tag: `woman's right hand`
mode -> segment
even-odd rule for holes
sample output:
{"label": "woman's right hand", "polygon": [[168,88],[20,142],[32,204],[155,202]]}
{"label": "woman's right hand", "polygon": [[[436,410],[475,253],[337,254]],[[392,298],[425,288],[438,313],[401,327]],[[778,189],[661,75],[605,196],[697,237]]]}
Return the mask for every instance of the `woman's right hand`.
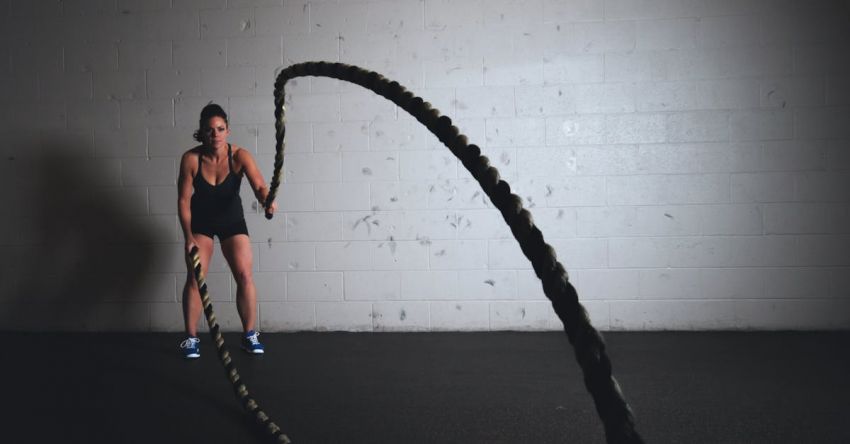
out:
{"label": "woman's right hand", "polygon": [[185,253],[188,255],[192,250],[192,249],[197,247],[197,245],[194,239],[190,237],[186,239],[185,244]]}
{"label": "woman's right hand", "polygon": [[185,243],[185,254],[186,252],[185,259],[187,270],[192,274],[194,269],[193,259],[190,255],[193,249],[197,248],[197,245],[193,237],[187,237]]}

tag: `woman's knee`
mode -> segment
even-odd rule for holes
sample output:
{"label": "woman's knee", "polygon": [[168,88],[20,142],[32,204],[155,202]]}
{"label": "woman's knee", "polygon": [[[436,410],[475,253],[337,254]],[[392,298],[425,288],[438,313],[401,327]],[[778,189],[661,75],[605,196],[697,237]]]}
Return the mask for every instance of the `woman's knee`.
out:
{"label": "woman's knee", "polygon": [[197,283],[195,279],[192,275],[188,275],[186,280],[184,284],[184,292],[187,291],[195,291],[195,293],[198,289]]}
{"label": "woman's knee", "polygon": [[237,285],[242,286],[250,285],[253,281],[253,277],[252,270],[248,268],[233,270],[233,276],[236,281]]}

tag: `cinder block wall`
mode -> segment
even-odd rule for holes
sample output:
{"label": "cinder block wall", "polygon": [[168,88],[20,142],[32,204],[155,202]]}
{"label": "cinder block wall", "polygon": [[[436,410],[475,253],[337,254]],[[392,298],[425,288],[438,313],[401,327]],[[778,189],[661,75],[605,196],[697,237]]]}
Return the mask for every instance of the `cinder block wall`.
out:
{"label": "cinder block wall", "polygon": [[[0,234],[0,330],[181,330],[180,293],[185,274],[174,187],[180,154],[190,147],[200,108],[212,99],[230,112],[233,142],[254,152],[269,180],[274,143],[272,87],[277,68],[306,60],[342,61],[373,69],[403,84],[450,116],[488,156],[524,202],[569,272],[595,325],[602,330],[705,329],[830,329],[850,327],[850,11],[847,1],[737,0],[396,0],[392,1],[186,0],[1,0],[0,56],[2,219]],[[359,87],[320,78],[300,78],[288,84],[288,145],[279,214],[268,223],[243,185],[246,216],[252,236],[262,330],[438,331],[445,330],[560,329],[560,324],[504,223],[461,164],[413,119],[388,102]],[[208,279],[220,321],[230,330],[240,328],[233,303],[235,286],[218,251]]]}

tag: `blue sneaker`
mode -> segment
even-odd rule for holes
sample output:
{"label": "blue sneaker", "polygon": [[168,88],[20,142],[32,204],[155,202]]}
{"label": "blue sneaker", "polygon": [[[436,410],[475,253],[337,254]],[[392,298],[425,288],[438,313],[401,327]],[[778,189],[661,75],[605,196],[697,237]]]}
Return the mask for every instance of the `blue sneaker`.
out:
{"label": "blue sneaker", "polygon": [[247,352],[253,354],[264,354],[264,346],[260,343],[258,339],[259,333],[252,330],[246,333],[242,341],[241,348]]}
{"label": "blue sneaker", "polygon": [[183,352],[186,359],[195,359],[200,357],[200,339],[196,337],[190,337],[180,343],[180,348]]}

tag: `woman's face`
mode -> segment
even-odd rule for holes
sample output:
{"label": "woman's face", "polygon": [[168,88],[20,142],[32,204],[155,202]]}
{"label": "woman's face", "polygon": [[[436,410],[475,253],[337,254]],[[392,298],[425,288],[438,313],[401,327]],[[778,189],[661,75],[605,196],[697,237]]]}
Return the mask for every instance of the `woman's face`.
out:
{"label": "woman's face", "polygon": [[214,116],[207,121],[202,133],[203,135],[203,140],[205,145],[215,148],[226,146],[228,136],[230,132],[227,123],[222,117]]}

